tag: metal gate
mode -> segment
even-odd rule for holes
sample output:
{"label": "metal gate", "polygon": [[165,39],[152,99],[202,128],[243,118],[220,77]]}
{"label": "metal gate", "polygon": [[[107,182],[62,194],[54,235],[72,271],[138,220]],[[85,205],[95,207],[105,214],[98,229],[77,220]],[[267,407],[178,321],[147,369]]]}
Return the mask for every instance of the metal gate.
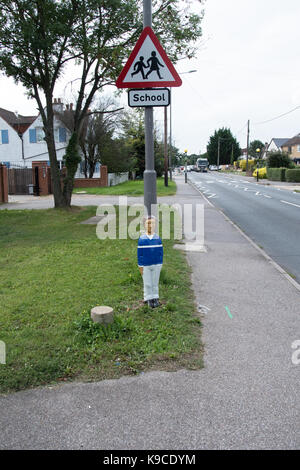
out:
{"label": "metal gate", "polygon": [[9,186],[8,190],[9,194],[21,195],[25,194],[29,194],[29,190],[28,185],[33,184],[33,174],[32,169],[26,168],[8,168],[8,186]]}

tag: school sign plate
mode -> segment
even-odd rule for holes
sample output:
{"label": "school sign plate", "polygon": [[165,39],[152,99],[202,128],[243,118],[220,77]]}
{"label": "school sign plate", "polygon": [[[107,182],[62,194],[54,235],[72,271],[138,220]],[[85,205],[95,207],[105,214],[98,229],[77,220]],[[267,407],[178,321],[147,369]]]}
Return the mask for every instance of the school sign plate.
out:
{"label": "school sign plate", "polygon": [[153,107],[160,106],[168,106],[170,103],[170,90],[167,88],[156,88],[154,89],[132,89],[128,91],[128,105],[131,107],[145,107],[149,106]]}

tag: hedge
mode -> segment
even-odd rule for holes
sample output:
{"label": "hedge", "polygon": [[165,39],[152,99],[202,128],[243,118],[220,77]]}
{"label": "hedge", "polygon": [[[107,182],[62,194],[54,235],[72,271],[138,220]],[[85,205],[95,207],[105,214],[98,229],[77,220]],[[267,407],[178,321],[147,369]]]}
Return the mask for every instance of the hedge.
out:
{"label": "hedge", "polygon": [[286,172],[286,181],[291,182],[300,182],[300,169],[287,169]]}
{"label": "hedge", "polygon": [[287,169],[285,168],[267,168],[267,178],[272,181],[285,181],[286,173]]}

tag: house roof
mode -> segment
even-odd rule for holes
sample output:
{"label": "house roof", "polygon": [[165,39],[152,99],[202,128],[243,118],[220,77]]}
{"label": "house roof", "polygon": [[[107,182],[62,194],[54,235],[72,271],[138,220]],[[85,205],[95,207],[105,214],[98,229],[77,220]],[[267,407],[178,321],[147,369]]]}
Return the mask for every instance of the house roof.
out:
{"label": "house roof", "polygon": [[286,141],[282,145],[286,146],[290,146],[298,144],[300,144],[300,134],[297,134],[297,135]]}
{"label": "house roof", "polygon": [[279,148],[286,143],[289,139],[290,138],[273,138],[272,140],[278,148]]}
{"label": "house roof", "polygon": [[37,116],[23,116],[10,111],[3,108],[0,108],[0,116],[10,125],[17,131],[22,133],[33,123]]}

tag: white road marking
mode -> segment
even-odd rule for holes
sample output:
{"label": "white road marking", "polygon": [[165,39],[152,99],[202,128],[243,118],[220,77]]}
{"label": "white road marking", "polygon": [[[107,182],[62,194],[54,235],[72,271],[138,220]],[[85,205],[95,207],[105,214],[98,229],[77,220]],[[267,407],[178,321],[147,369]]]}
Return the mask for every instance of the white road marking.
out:
{"label": "white road marking", "polygon": [[300,209],[300,205],[299,205],[285,201],[281,200],[280,202],[290,205],[297,207],[299,207]]}
{"label": "white road marking", "polygon": [[210,194],[212,195],[208,196],[208,200],[210,198],[215,198],[216,196],[216,194]]}

